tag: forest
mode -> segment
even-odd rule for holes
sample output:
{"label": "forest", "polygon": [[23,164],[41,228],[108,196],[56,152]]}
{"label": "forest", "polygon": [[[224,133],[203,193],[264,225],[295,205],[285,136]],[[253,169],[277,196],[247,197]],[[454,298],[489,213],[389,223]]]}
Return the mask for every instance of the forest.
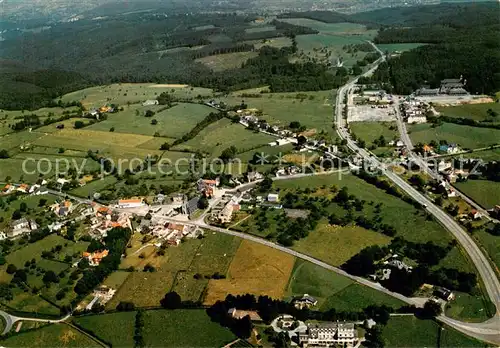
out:
{"label": "forest", "polygon": [[[279,37],[290,37],[294,43],[294,36],[317,33],[312,29],[275,20],[268,23],[269,29],[253,31],[256,15],[227,13],[199,13],[159,15],[155,13],[142,12],[104,18],[97,20],[82,20],[72,23],[60,23],[38,33],[28,32],[12,37],[7,35],[0,48],[0,108],[32,110],[53,104],[55,98],[63,94],[90,86],[124,82],[180,83],[210,88],[223,92],[269,85],[273,92],[333,89],[343,84],[347,78],[343,69],[326,69],[324,65],[313,63],[288,63],[288,56],[296,51],[296,45],[279,49],[265,46],[259,50],[259,55],[237,68],[216,73],[195,59],[215,54],[250,51],[255,50],[254,42]],[[386,87],[392,85],[397,93],[409,93],[423,84],[434,86],[443,78],[456,78],[462,75],[468,80],[467,88],[474,93],[490,93],[500,89],[498,66],[499,56],[499,41],[493,34],[500,29],[496,16],[499,4],[489,3],[447,4],[407,8],[393,8],[349,15],[332,12],[308,12],[283,14],[278,17],[305,17],[331,23],[340,22],[361,23],[380,30],[375,42],[382,43],[415,42],[430,44],[408,52],[380,67],[373,80]],[[359,61],[353,73],[358,73],[367,62]]]}

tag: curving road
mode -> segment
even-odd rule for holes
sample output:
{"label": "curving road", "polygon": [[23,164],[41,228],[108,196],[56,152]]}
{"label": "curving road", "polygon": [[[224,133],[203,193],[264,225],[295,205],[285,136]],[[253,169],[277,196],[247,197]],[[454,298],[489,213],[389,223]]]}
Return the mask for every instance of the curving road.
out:
{"label": "curving road", "polygon": [[32,321],[48,323],[59,323],[64,321],[71,317],[71,314],[68,314],[64,317],[60,319],[55,320],[47,319],[32,318],[18,317],[10,314],[4,311],[0,310],[0,316],[4,318],[5,322],[5,327],[1,335],[4,335],[10,331],[15,323],[19,321]]}
{"label": "curving road", "polygon": [[[358,154],[381,170],[383,174],[415,200],[421,204],[446,228],[451,232],[467,253],[477,269],[489,297],[497,309],[494,317],[483,323],[474,324],[470,323],[465,323],[442,316],[439,319],[460,331],[476,338],[496,344],[500,344],[500,283],[494,271],[486,257],[468,234],[457,222],[396,174],[389,170],[374,156],[364,149],[359,147],[351,138],[342,116],[342,102],[347,94],[351,92],[358,79],[355,79],[339,89],[337,96],[335,115],[336,129],[339,136],[347,141],[347,145],[350,149]],[[386,59],[383,54],[370,70],[361,76],[366,76],[373,73],[380,63]]]}

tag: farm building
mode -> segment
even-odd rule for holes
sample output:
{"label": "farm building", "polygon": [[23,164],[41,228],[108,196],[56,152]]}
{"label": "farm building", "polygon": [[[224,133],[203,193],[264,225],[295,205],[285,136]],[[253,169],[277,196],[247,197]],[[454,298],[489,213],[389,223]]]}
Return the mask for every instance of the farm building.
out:
{"label": "farm building", "polygon": [[299,333],[299,344],[303,347],[320,346],[324,347],[337,346],[351,347],[355,346],[358,341],[358,334],[353,323],[339,323],[327,322],[329,323],[313,324],[308,324],[307,331]]}

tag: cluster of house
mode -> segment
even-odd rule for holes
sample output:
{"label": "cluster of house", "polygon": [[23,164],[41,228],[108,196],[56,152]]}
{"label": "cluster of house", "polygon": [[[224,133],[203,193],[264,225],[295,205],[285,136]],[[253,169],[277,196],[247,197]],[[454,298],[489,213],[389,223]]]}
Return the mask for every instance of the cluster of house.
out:
{"label": "cluster of house", "polygon": [[10,224],[10,229],[6,232],[0,232],[0,240],[4,240],[8,238],[14,238],[26,233],[29,233],[38,229],[39,227],[35,220],[23,217],[17,220],[13,220]]}
{"label": "cluster of house", "polygon": [[249,110],[237,110],[237,113],[240,117],[240,123],[246,127],[248,127],[253,124],[257,127],[260,131],[269,133],[280,136],[291,142],[298,135],[292,131],[288,129],[283,129],[276,125],[272,126],[264,120],[258,118],[254,113],[257,110],[251,109]]}
{"label": "cluster of house", "polygon": [[388,255],[380,264],[384,266],[379,270],[378,270],[376,274],[369,276],[374,280],[378,279],[382,280],[386,280],[390,279],[393,268],[399,270],[403,270],[408,273],[412,273],[413,267],[408,265],[403,260],[402,261],[396,253],[392,255]]}
{"label": "cluster of house", "polygon": [[14,193],[20,193],[37,195],[41,195],[48,194],[48,190],[44,185],[48,182],[44,181],[46,183],[41,185],[35,184],[36,185],[21,184],[17,185],[13,184],[6,184],[0,191],[0,195],[6,195]]}
{"label": "cluster of house", "polygon": [[408,99],[401,104],[401,110],[404,120],[409,124],[418,124],[427,122],[426,112],[428,111],[429,105],[426,103],[416,100],[412,99]]}
{"label": "cluster of house", "polygon": [[201,232],[200,230],[193,226],[177,223],[168,222],[166,223],[160,220],[154,219],[147,219],[145,217],[135,231],[145,234],[150,234],[164,241],[169,245],[178,246],[181,242],[183,238],[196,238]]}
{"label": "cluster of house", "polygon": [[111,113],[115,112],[115,109],[112,107],[108,105],[105,105],[98,108],[94,108],[89,111],[88,114],[89,115],[96,118],[97,119],[99,119],[100,115],[104,114],[105,113]]}
{"label": "cluster of house", "polygon": [[445,79],[441,81],[439,88],[429,88],[428,86],[421,88],[416,91],[416,95],[423,96],[451,95],[466,95],[470,94],[464,88],[467,82],[462,76],[458,79]]}
{"label": "cluster of house", "polygon": [[211,198],[216,196],[218,192],[217,188],[220,184],[220,180],[221,179],[218,178],[214,179],[199,179],[197,183],[197,186],[198,192],[208,198]]}
{"label": "cluster of house", "polygon": [[92,203],[92,209],[93,215],[90,220],[91,226],[90,224],[89,234],[92,238],[97,239],[101,239],[107,236],[107,232],[113,228],[120,227],[131,228],[131,222],[128,213],[114,212],[109,208],[96,205],[98,204]]}
{"label": "cluster of house", "polygon": [[59,217],[64,217],[68,216],[73,209],[73,205],[71,201],[67,200],[62,201],[54,203],[54,204],[50,206],[50,210]]}
{"label": "cluster of house", "polygon": [[430,155],[435,155],[438,153],[451,155],[460,153],[464,150],[457,144],[453,143],[449,144],[443,144],[439,145],[435,150],[433,146],[426,144],[424,144],[422,150],[426,153]]}

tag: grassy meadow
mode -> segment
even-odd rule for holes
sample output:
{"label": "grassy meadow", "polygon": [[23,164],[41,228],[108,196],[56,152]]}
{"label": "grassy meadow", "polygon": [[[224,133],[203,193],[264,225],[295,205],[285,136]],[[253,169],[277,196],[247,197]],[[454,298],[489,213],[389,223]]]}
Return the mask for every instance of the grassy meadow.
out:
{"label": "grassy meadow", "polygon": [[[157,106],[153,108],[146,106],[139,105],[125,106],[125,111],[114,114],[110,114],[106,120],[95,124],[87,128],[88,130],[105,131],[109,131],[112,127],[116,133],[126,133],[147,135],[152,136],[157,132],[161,137],[174,138],[179,138],[190,131],[196,124],[204,119],[213,110],[207,106],[198,104],[180,103],[170,108],[162,111]],[[151,117],[143,117],[146,110],[158,111]],[[151,124],[152,120],[157,120],[156,126]],[[154,149],[159,149],[159,146]]]}
{"label": "grassy meadow", "polygon": [[443,115],[451,117],[469,118],[478,121],[482,121],[489,120],[493,122],[500,122],[500,115],[492,117],[487,114],[487,110],[491,109],[498,114],[500,114],[500,103],[480,103],[478,104],[466,104],[454,106],[437,106],[435,109]]}
{"label": "grassy meadow", "polygon": [[242,152],[250,150],[254,148],[260,147],[277,139],[272,136],[260,133],[256,133],[245,129],[242,125],[233,123],[227,119],[223,119],[211,124],[200,132],[196,137],[171,149],[176,150],[186,150],[194,152],[199,151],[207,153],[212,157],[218,156],[225,149],[231,146],[235,146],[238,150]]}
{"label": "grassy meadow", "polygon": [[[212,70],[216,72],[227,70],[240,68],[242,64],[246,62],[248,59],[253,58],[258,56],[258,52],[238,52],[222,54],[214,55],[196,59],[195,61],[201,63]],[[252,28],[253,30],[262,28]]]}
{"label": "grassy meadow", "polygon": [[98,338],[104,342],[113,346],[120,347],[129,347],[134,346],[134,333],[136,312],[132,311],[133,312],[120,312],[116,313],[86,316],[79,317],[74,319],[75,324],[82,328],[87,332]]}
{"label": "grassy meadow", "polygon": [[468,180],[464,182],[458,182],[455,184],[457,188],[482,206],[486,209],[492,209],[496,205],[500,204],[499,198],[500,196],[500,183],[492,181],[484,180]]}
{"label": "grassy meadow", "polygon": [[404,304],[404,303],[392,297],[357,283],[348,278],[308,262],[301,260],[297,260],[288,284],[287,291],[287,296],[300,296],[306,293],[318,299],[318,308],[325,311],[334,308],[339,311],[360,311],[370,305],[380,305],[384,304],[391,307],[398,308]]}
{"label": "grassy meadow", "polygon": [[352,122],[348,124],[353,134],[354,134],[360,139],[364,140],[368,146],[373,143],[373,141],[383,136],[387,142],[398,138],[398,132],[396,122]]}
{"label": "grassy meadow", "polygon": [[408,129],[411,139],[414,144],[421,143],[428,143],[433,140],[438,142],[441,140],[445,140],[449,143],[454,143],[458,144],[465,149],[472,149],[486,147],[500,143],[500,130],[459,125],[448,123],[444,123],[441,125],[433,128],[430,124],[410,125]]}

